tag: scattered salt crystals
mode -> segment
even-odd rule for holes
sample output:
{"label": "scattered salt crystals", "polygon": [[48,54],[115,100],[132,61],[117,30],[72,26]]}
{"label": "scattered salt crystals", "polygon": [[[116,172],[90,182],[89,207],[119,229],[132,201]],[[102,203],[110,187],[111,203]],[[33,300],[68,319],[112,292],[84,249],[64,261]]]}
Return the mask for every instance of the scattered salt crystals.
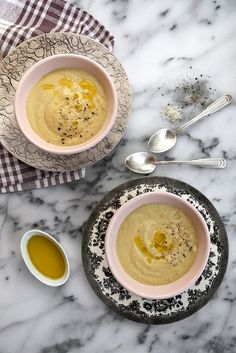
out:
{"label": "scattered salt crystals", "polygon": [[168,120],[172,122],[178,122],[183,120],[183,111],[181,107],[178,105],[170,104],[168,105],[162,109],[161,114],[161,115],[163,118]]}

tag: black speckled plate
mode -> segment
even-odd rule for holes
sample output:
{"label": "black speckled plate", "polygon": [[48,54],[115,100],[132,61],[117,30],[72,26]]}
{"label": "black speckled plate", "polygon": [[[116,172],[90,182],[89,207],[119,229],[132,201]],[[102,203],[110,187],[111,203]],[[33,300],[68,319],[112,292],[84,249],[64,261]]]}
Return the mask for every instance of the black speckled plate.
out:
{"label": "black speckled plate", "polygon": [[[98,297],[111,309],[128,319],[147,324],[164,324],[174,322],[189,316],[204,306],[211,298],[221,283],[228,263],[228,243],[227,234],[221,219],[215,208],[207,198],[197,190],[191,186],[178,180],[164,177],[150,177],[133,180],[119,186],[107,194],[101,201],[91,215],[86,224],[83,238],[82,249],[82,258],[85,271],[88,280]],[[105,256],[104,241],[107,228],[110,221],[113,215],[119,207],[133,197],[148,192],[158,191],[159,190],[169,192],[180,196],[195,206],[205,219],[209,230],[211,239],[209,260],[204,271],[196,283],[180,295],[168,299],[160,300],[144,299],[133,294],[120,285],[113,276],[108,267]]]}

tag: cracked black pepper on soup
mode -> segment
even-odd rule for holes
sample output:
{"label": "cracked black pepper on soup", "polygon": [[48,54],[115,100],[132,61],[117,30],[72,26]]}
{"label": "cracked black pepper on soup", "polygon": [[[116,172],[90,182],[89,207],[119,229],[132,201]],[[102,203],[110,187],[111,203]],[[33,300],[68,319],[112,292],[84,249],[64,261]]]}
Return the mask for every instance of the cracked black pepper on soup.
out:
{"label": "cracked black pepper on soup", "polygon": [[134,279],[142,283],[150,285],[162,285],[171,283],[183,276],[190,269],[194,262],[197,254],[198,242],[196,231],[190,220],[180,209],[164,204],[148,204],[138,208],[129,214],[121,225],[118,233],[116,246],[118,259],[126,272]]}
{"label": "cracked black pepper on soup", "polygon": [[74,146],[85,142],[92,138],[103,126],[105,122],[107,114],[107,108],[105,96],[103,89],[95,78],[85,71],[74,68],[62,68],[53,71],[46,75],[35,84],[31,90],[27,98],[27,104],[26,106],[28,119],[33,130],[43,139],[49,143],[61,146]]}

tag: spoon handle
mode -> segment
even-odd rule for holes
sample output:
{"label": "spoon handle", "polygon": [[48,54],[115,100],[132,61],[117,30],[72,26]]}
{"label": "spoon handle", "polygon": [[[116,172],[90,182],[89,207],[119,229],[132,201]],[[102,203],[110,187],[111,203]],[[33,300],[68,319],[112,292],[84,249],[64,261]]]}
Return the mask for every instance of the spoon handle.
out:
{"label": "spoon handle", "polygon": [[185,161],[180,161],[182,160],[176,161],[177,160],[171,161],[157,161],[156,160],[155,165],[174,164],[186,164],[193,165],[201,167],[214,168],[225,168],[226,166],[226,160],[223,158],[206,158],[202,159],[193,160]]}
{"label": "spoon handle", "polygon": [[194,118],[184,124],[175,130],[174,133],[176,134],[190,126],[204,117],[214,113],[218,111],[226,106],[232,102],[232,97],[228,94],[226,94],[216,100],[207,107],[204,111],[199,114]]}

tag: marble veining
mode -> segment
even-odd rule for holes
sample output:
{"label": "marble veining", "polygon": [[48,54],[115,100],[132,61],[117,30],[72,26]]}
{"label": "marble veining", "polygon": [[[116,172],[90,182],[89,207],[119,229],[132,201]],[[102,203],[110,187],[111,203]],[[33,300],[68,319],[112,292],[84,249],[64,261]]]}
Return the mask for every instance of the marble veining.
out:
{"label": "marble veining", "polygon": [[[120,144],[103,160],[88,169],[85,180],[46,189],[4,195],[0,196],[0,353],[69,353],[80,352],[87,353],[108,352],[121,353],[125,352],[214,353],[234,353],[236,349],[236,269],[236,213],[234,209],[236,202],[235,190],[236,176],[235,122],[236,108],[235,64],[236,58],[235,44],[236,32],[236,5],[233,0],[195,1],[174,1],[108,0],[70,1],[77,3],[92,14],[112,31],[115,36],[115,53],[122,62],[130,80],[133,97],[132,110],[127,130]],[[181,179],[197,188],[209,198],[220,213],[228,231],[230,252],[228,268],[223,283],[211,301],[201,310],[185,320],[164,326],[141,325],[124,319],[109,310],[96,296],[86,280],[82,267],[80,250],[83,227],[89,215],[106,192],[123,182],[138,177],[124,168],[124,158],[130,153],[147,149],[147,139],[157,128],[174,125],[160,117],[161,108],[177,99],[173,89],[187,78],[192,82],[202,74],[207,86],[212,88],[206,103],[224,93],[230,93],[235,101],[222,112],[208,118],[182,133],[174,149],[157,157],[166,159],[211,157],[222,156],[228,160],[226,170],[203,169],[186,166],[161,166],[154,174]],[[37,227],[54,235],[63,245],[68,253],[71,266],[71,277],[67,284],[60,288],[49,288],[36,281],[23,265],[19,250],[20,235],[31,227]],[[190,118],[202,108],[198,104],[185,107],[185,120]]]}

